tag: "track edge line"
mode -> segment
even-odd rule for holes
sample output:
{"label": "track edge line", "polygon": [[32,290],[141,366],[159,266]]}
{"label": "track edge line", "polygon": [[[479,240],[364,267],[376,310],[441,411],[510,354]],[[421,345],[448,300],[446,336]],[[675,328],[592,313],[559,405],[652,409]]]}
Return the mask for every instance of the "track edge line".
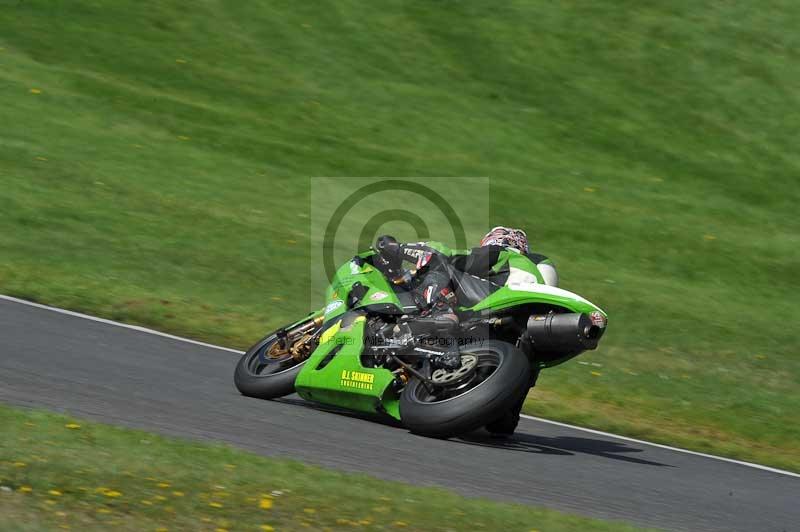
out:
{"label": "track edge line", "polygon": [[88,320],[96,322],[154,335],[170,339],[210,348],[226,351],[243,355],[244,351],[237,350],[166,333],[156,330],[140,326],[128,324],[56,307],[46,305],[2,294],[0,294],[0,300],[8,301],[20,304]]}

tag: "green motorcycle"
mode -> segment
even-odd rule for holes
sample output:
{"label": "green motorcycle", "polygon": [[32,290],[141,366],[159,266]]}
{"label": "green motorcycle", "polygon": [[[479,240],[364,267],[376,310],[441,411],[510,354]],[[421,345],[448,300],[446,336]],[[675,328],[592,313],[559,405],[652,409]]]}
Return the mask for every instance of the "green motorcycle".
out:
{"label": "green motorcycle", "polygon": [[[563,363],[584,351],[595,349],[606,328],[607,316],[599,307],[571,292],[546,285],[534,263],[523,254],[504,250],[490,276],[480,278],[452,269],[450,273],[457,298],[460,323],[456,332],[444,337],[417,327],[419,316],[410,286],[391,283],[372,262],[378,251],[372,250],[359,254],[338,269],[326,294],[327,306],[266,336],[244,354],[235,369],[234,382],[243,395],[272,400],[295,392],[307,400],[361,412],[379,413],[394,417],[414,433],[443,438],[464,434],[485,426],[492,433],[511,434],[516,426],[522,402],[542,369]],[[448,257],[456,253],[440,244],[426,243]],[[436,362],[447,356],[452,361],[455,354],[457,364],[444,367]]]}

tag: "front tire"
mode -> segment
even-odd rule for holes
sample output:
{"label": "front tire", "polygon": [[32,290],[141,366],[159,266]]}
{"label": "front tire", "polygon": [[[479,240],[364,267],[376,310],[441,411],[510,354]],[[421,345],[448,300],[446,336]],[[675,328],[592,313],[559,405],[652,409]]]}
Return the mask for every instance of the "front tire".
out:
{"label": "front tire", "polygon": [[518,404],[527,392],[530,383],[531,367],[524,353],[512,345],[502,341],[484,341],[482,345],[460,349],[462,355],[471,354],[477,356],[482,379],[476,385],[454,395],[431,393],[419,379],[412,379],[403,391],[400,400],[400,417],[405,426],[415,433],[431,437],[446,438],[468,433],[492,422]]}
{"label": "front tire", "polygon": [[272,399],[289,395],[295,392],[295,380],[305,361],[296,361],[290,355],[279,358],[269,357],[270,349],[277,343],[278,339],[276,332],[263,338],[246,352],[240,359],[236,367],[234,375],[234,383],[242,395],[263,399]]}

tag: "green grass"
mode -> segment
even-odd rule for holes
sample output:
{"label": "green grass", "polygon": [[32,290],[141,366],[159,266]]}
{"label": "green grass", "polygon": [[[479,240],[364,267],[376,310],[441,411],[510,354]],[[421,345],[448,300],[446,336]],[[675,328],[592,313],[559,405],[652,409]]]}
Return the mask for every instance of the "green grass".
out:
{"label": "green grass", "polygon": [[800,77],[800,4],[786,0],[726,2],[652,1],[477,4],[451,1],[364,2],[194,2],[191,8],[180,2],[29,0],[0,7],[0,291],[228,345],[245,346],[266,331],[309,311],[309,176],[490,176],[491,222],[527,227],[537,249],[557,260],[564,286],[602,305],[610,314],[610,329],[599,351],[545,373],[527,408],[529,412],[800,471],[800,362],[795,322],[800,267],[798,96]]}
{"label": "green grass", "polygon": [[48,413],[16,410],[0,406],[0,425],[3,429],[0,445],[0,487],[0,527],[4,530],[47,530],[65,528],[88,530],[229,530],[357,529],[362,530],[461,530],[632,531],[636,529],[621,523],[588,519],[537,508],[460,497],[448,491],[377,480],[364,475],[343,474],[290,461],[268,459],[219,445],[207,445],[169,439],[142,432],[79,421]]}

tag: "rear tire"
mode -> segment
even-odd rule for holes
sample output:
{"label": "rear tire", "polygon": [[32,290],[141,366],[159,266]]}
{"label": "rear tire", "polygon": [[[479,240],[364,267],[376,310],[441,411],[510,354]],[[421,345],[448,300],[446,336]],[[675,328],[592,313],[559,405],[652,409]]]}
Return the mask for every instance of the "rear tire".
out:
{"label": "rear tire", "polygon": [[523,396],[518,402],[517,404],[503,414],[497,419],[486,425],[485,429],[494,436],[500,437],[511,436],[515,431],[520,419],[521,410],[524,402],[525,396]]}
{"label": "rear tire", "polygon": [[[486,430],[496,437],[505,437],[513,435],[520,420],[520,415],[529,391],[526,391],[517,403],[508,411],[507,411],[494,421],[486,425]],[[539,375],[539,369],[532,372],[528,387],[530,389],[534,388]]]}
{"label": "rear tire", "polygon": [[271,399],[289,395],[295,392],[295,380],[304,365],[305,360],[284,368],[278,367],[273,372],[259,374],[255,371],[260,365],[260,360],[268,361],[265,352],[278,340],[276,332],[263,338],[246,352],[240,359],[236,367],[234,375],[234,383],[242,395],[263,399]]}
{"label": "rear tire", "polygon": [[522,400],[529,387],[531,372],[531,367],[524,353],[512,345],[505,342],[495,341],[484,341],[481,346],[462,348],[461,354],[472,354],[498,362],[496,368],[479,384],[458,395],[440,400],[428,393],[421,381],[415,378],[410,381],[401,394],[400,403],[400,417],[405,426],[415,433],[431,437],[446,438],[468,433],[494,421],[513,408]]}

